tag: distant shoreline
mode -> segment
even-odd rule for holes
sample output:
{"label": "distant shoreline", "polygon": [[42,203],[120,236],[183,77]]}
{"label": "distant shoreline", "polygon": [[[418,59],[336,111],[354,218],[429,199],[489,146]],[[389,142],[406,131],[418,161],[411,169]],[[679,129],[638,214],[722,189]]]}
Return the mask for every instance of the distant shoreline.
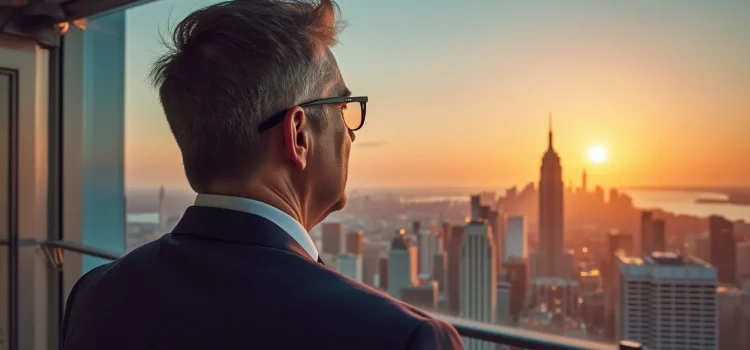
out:
{"label": "distant shoreline", "polygon": [[700,204],[720,204],[731,205],[750,206],[750,200],[744,199],[746,200],[735,200],[729,199],[725,200],[721,199],[708,199],[700,198],[695,200],[695,203]]}

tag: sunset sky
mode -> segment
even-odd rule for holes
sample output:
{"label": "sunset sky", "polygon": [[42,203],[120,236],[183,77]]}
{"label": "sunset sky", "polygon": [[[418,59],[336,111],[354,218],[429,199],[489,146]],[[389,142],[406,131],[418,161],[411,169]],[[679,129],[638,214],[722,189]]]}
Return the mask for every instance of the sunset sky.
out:
{"label": "sunset sky", "polygon": [[[588,168],[589,182],[612,186],[639,185],[750,185],[750,1],[552,1],[518,1],[340,0],[339,4],[349,24],[334,51],[346,81],[354,95],[369,95],[367,122],[357,135],[350,162],[349,186],[502,186],[538,180],[541,155],[546,148],[548,113],[552,113],[556,149],[562,157],[564,179],[579,184],[582,168]],[[162,0],[127,11],[126,102],[126,179],[128,187],[164,186],[187,189],[179,153],[153,90],[147,83],[147,73],[154,58],[163,51],[156,40],[158,34],[193,10],[218,1],[202,0]],[[586,157],[591,145],[601,145],[608,153],[607,161],[595,165]]]}

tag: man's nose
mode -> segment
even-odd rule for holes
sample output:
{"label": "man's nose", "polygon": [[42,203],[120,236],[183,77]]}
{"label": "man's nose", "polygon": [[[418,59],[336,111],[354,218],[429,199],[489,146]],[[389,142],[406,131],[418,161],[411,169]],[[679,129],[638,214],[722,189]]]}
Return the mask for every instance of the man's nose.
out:
{"label": "man's nose", "polygon": [[350,137],[351,141],[354,142],[356,138],[356,136],[354,132],[355,131],[353,131],[349,129],[347,129]]}

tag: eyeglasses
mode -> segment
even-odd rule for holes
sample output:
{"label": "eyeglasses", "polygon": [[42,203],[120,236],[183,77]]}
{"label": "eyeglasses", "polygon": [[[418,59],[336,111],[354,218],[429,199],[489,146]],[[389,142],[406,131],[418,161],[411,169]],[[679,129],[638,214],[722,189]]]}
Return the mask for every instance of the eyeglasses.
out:
{"label": "eyeglasses", "polygon": [[[366,104],[368,101],[368,97],[338,97],[315,100],[298,105],[301,107],[305,107],[318,105],[335,104],[343,104],[340,108],[342,118],[345,124],[350,131],[358,131],[363,125],[365,120],[366,110]],[[258,132],[261,133],[275,126],[283,120],[287,111],[285,110],[278,113],[264,121],[258,127]]]}

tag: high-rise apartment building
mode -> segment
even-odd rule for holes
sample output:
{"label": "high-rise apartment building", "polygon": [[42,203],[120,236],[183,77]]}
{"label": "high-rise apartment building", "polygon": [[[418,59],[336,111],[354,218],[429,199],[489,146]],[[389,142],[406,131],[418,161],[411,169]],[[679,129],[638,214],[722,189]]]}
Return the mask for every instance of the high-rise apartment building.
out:
{"label": "high-rise apartment building", "polygon": [[553,135],[550,123],[550,129],[548,135],[548,148],[543,157],[540,171],[539,194],[539,243],[537,261],[537,271],[540,277],[567,277],[564,259],[563,202],[563,193],[562,168],[559,156],[553,148]]}
{"label": "high-rise apartment building", "polygon": [[734,284],[736,281],[736,243],[733,230],[735,225],[724,217],[716,216],[709,217],[710,253],[711,263],[716,267],[718,275],[718,279],[720,283]]}
{"label": "high-rise apartment building", "polygon": [[414,252],[411,248],[411,243],[405,238],[405,230],[398,231],[392,241],[388,259],[388,293],[397,299],[401,299],[401,289],[414,286],[418,284],[416,259]]}
{"label": "high-rise apartment building", "polygon": [[[460,247],[460,305],[459,316],[465,319],[482,322],[495,323],[496,318],[497,282],[497,275],[495,261],[496,257],[495,247],[492,234],[484,221],[471,221],[465,228]],[[464,342],[467,349],[478,350],[489,350],[495,348],[495,344],[477,339],[465,338]]]}
{"label": "high-rise apartment building", "polygon": [[670,253],[655,253],[641,258],[618,256],[617,300],[615,309],[616,315],[616,340],[626,339],[640,342],[645,349],[674,350],[691,348],[711,350],[718,350],[717,313],[717,272],[715,268],[699,260]]}

